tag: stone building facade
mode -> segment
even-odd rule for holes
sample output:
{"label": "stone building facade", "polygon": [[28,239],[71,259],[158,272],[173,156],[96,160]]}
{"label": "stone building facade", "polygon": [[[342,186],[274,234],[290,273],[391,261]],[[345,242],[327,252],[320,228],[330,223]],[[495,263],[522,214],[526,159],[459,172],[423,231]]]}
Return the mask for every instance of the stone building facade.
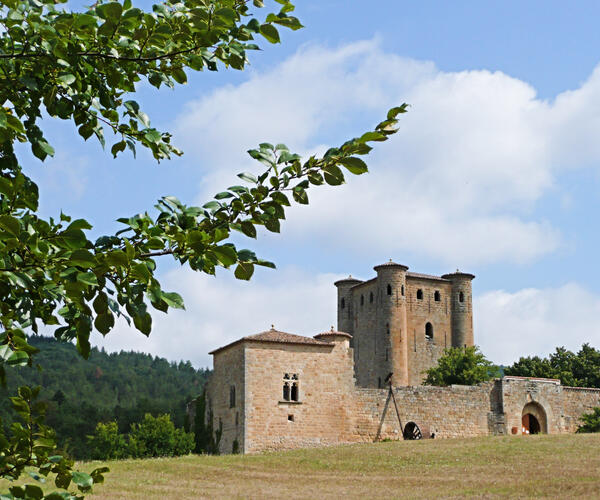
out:
{"label": "stone building facade", "polygon": [[378,276],[365,282],[351,277],[335,282],[338,292],[337,314],[338,318],[338,330],[349,333],[352,337],[351,345],[354,350],[355,372],[358,385],[365,387],[382,387],[386,376],[392,371],[394,385],[421,385],[425,370],[435,365],[445,348],[453,346],[474,346],[471,282],[475,275],[458,272],[437,276],[409,272],[408,267],[391,261],[374,267]]}
{"label": "stone building facade", "polygon": [[[365,282],[350,279],[337,282],[339,330],[350,330],[355,333],[333,330],[308,337],[271,330],[242,338],[213,352],[214,371],[207,385],[207,416],[222,431],[219,447],[223,454],[238,450],[244,453],[359,442],[371,442],[382,439],[449,437],[534,433],[575,432],[581,415],[600,405],[600,390],[563,387],[558,380],[506,377],[474,386],[433,387],[420,385],[422,370],[432,365],[447,345],[473,345],[470,275],[459,272],[441,277],[414,274],[407,276],[406,267],[389,263],[375,268],[378,278]],[[381,387],[388,372],[395,372],[389,387]],[[433,324],[433,339],[427,336],[426,323]],[[416,298],[420,289],[423,298]]]}

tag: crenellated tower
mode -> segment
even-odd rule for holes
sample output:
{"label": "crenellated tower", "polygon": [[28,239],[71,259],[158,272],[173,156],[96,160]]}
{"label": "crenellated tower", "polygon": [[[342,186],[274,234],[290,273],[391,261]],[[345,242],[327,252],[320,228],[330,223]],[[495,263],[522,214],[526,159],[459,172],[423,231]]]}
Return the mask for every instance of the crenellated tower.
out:
{"label": "crenellated tower", "polygon": [[390,261],[374,267],[377,277],[364,281],[351,277],[335,282],[338,292],[338,330],[352,335],[351,345],[353,349],[355,377],[358,385],[365,387],[383,387],[386,375],[393,373],[392,383],[397,386],[421,384],[426,370],[435,365],[446,348],[453,346],[474,346],[473,330],[471,281],[475,278],[473,274],[458,272],[437,276],[407,271],[409,267]]}
{"label": "crenellated tower", "polygon": [[452,315],[452,347],[459,347],[474,346],[472,306],[472,281],[475,277],[473,274],[463,273],[457,270],[455,273],[446,274],[441,277],[450,281],[452,285],[451,307]]}
{"label": "crenellated tower", "polygon": [[339,331],[348,333],[353,336],[354,328],[354,313],[352,287],[353,287],[363,282],[350,276],[349,277],[335,282],[334,284],[337,288],[337,327]]}
{"label": "crenellated tower", "polygon": [[406,274],[408,267],[404,265],[395,263],[391,261],[374,267],[376,275],[378,305],[376,327],[377,331],[373,333],[383,339],[387,339],[389,352],[385,369],[379,373],[385,377],[389,371],[393,373],[392,381],[394,385],[408,385],[407,321],[406,296]]}

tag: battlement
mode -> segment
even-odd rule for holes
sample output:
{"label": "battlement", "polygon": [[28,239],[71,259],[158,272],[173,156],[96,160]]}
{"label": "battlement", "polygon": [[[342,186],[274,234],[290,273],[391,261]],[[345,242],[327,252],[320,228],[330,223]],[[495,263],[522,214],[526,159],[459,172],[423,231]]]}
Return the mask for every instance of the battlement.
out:
{"label": "battlement", "polygon": [[358,384],[367,387],[379,387],[387,374],[393,372],[395,385],[421,385],[423,372],[437,363],[445,348],[453,346],[472,346],[474,342],[473,334],[471,282],[475,275],[458,271],[440,276],[409,271],[409,266],[390,261],[373,267],[378,275],[366,281],[351,277],[335,282],[338,292],[337,314],[338,318],[338,329],[352,334],[351,344],[354,349],[355,373]]}

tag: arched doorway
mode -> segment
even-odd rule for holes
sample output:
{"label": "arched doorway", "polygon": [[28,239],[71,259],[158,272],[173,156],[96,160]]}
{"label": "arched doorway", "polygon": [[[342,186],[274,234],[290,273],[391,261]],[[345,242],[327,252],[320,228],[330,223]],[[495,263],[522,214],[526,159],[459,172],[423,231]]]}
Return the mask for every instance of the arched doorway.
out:
{"label": "arched doorway", "polygon": [[522,412],[522,433],[527,435],[530,434],[534,434],[547,433],[547,422],[546,413],[543,407],[539,403],[531,402],[526,404]]}
{"label": "arched doorway", "polygon": [[403,438],[406,440],[418,440],[423,439],[423,435],[418,425],[414,422],[409,422],[404,426]]}

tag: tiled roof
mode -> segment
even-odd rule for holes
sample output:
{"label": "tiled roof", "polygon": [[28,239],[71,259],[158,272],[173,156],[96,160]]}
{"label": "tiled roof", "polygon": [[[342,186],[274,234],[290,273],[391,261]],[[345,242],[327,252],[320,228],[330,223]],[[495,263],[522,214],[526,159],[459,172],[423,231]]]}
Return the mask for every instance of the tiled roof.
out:
{"label": "tiled roof", "polygon": [[315,338],[331,336],[343,336],[349,338],[353,338],[351,337],[353,336],[346,332],[336,331],[334,330],[333,326],[332,326],[330,331],[323,332],[318,334],[314,336]]}
{"label": "tiled roof", "polygon": [[341,279],[335,282],[334,283],[335,286],[342,283],[360,283],[362,280],[355,278],[354,279],[351,275],[347,278]]}
{"label": "tiled roof", "polygon": [[264,342],[271,343],[302,344],[325,346],[331,346],[331,343],[323,341],[317,339],[279,331],[272,328],[270,330],[248,336],[243,337],[231,343],[210,352],[209,354],[214,354],[224,349],[244,341]]}
{"label": "tiled roof", "polygon": [[433,280],[442,281],[449,281],[448,279],[438,276],[412,272],[408,272],[407,271],[406,276],[410,278],[417,278]]}
{"label": "tiled roof", "polygon": [[383,264],[378,265],[374,267],[374,270],[377,270],[378,268],[387,267],[399,267],[403,268],[407,270],[408,268],[408,266],[407,266],[393,262],[391,259],[389,261]]}

